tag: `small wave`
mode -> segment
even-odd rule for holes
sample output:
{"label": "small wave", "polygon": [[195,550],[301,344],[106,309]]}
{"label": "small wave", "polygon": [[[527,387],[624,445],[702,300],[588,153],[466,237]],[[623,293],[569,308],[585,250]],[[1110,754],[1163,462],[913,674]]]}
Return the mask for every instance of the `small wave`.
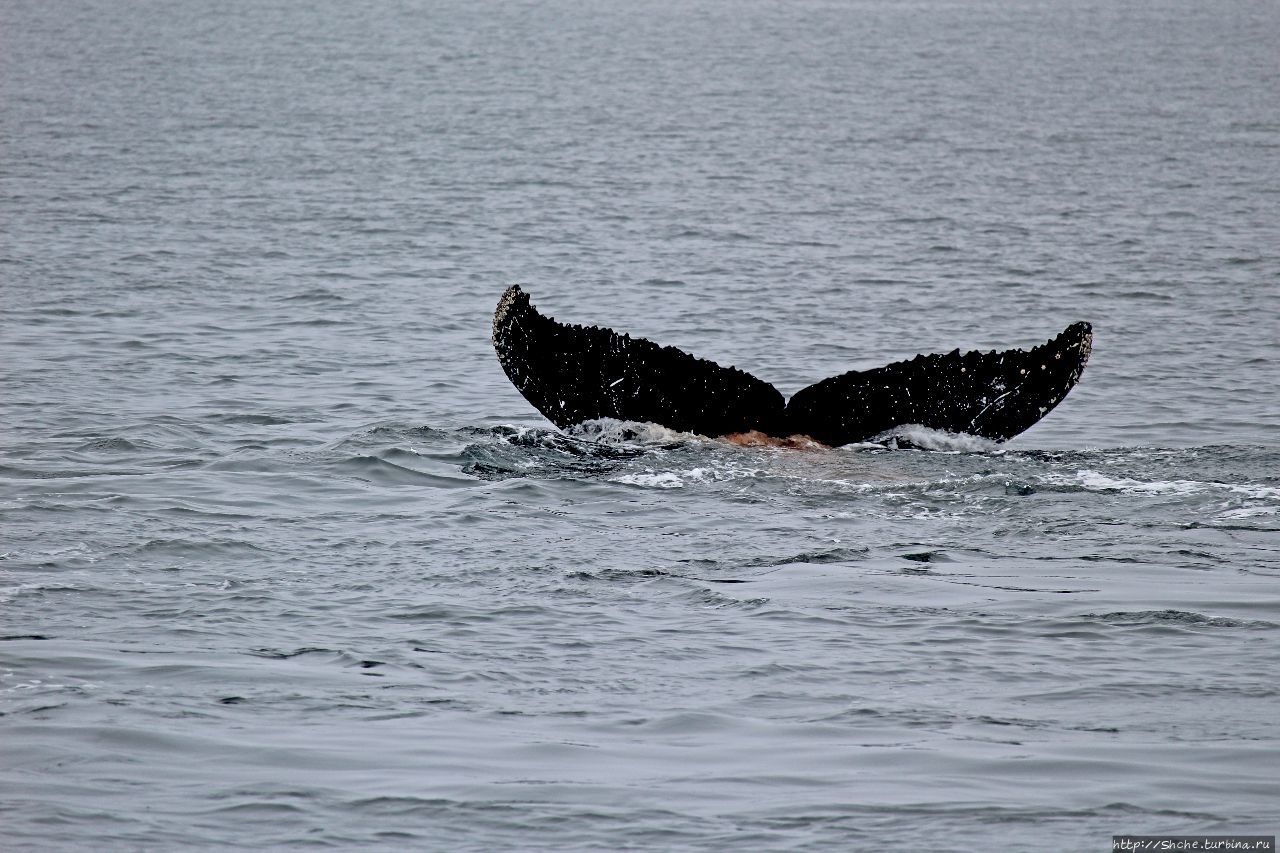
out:
{"label": "small wave", "polygon": [[615,478],[615,482],[643,487],[669,489],[684,487],[685,483],[680,477],[673,472],[664,472],[660,473],[628,474]]}
{"label": "small wave", "polygon": [[642,487],[668,489],[682,488],[689,485],[714,483],[729,480],[757,476],[759,472],[752,470],[736,470],[732,468],[719,468],[697,467],[683,470],[657,471],[651,470],[639,473],[623,474],[612,478],[614,482]]}
{"label": "small wave", "polygon": [[685,576],[650,567],[632,569],[626,568],[605,568],[595,572],[580,569],[569,573],[565,577],[575,580],[582,581],[630,582],[643,582],[662,577],[675,577],[679,578]]}
{"label": "small wave", "polygon": [[579,456],[603,456],[632,455],[642,451],[625,447],[629,442],[622,440],[616,442],[596,441],[588,433],[579,434],[575,432],[564,433],[550,428],[499,426],[487,430],[485,434],[506,444],[520,448],[552,450]]}
{"label": "small wave", "polygon": [[[1189,496],[1211,491],[1223,491],[1258,500],[1271,500],[1280,499],[1280,488],[1253,484],[1235,484],[1207,481],[1185,480],[1160,480],[1144,481],[1123,477],[1113,477],[1091,469],[1083,469],[1076,472],[1075,483],[1088,491],[1115,492],[1134,494]],[[1050,475],[1045,480],[1069,486],[1070,481]]]}
{"label": "small wave", "polygon": [[0,478],[20,480],[43,480],[80,479],[102,477],[135,476],[147,473],[145,469],[114,468],[110,469],[75,469],[53,470],[4,465],[0,465]]}
{"label": "small wave", "polygon": [[329,445],[327,449],[336,452],[347,451],[378,450],[390,447],[406,447],[442,445],[446,446],[459,442],[465,442],[477,436],[490,436],[490,430],[478,428],[470,428],[452,431],[425,426],[396,423],[384,423],[371,426],[349,435]]}
{"label": "small wave", "polygon": [[1241,620],[1222,617],[1214,617],[1194,612],[1167,609],[1165,610],[1131,611],[1120,611],[1105,613],[1090,613],[1081,615],[1079,619],[1091,619],[1114,625],[1138,626],[1222,627],[1239,628],[1277,628],[1276,623],[1254,620]]}
{"label": "small wave", "polygon": [[920,425],[902,425],[878,435],[872,439],[873,445],[895,449],[915,449],[959,453],[989,453],[1002,451],[1001,445],[994,441],[978,436],[961,433],[955,433],[934,429]]}
{"label": "small wave", "polygon": [[533,477],[562,478],[568,476],[597,476],[610,474],[625,461],[653,451],[659,444],[638,444],[628,440],[625,430],[649,425],[622,425],[617,427],[616,441],[597,441],[583,435],[562,433],[554,429],[502,426],[469,432],[482,440],[467,445],[461,452],[464,473],[487,480],[499,480],[515,477]]}
{"label": "small wave", "polygon": [[609,445],[638,445],[645,446],[658,445],[663,446],[678,445],[700,440],[701,437],[691,433],[677,431],[654,423],[617,420],[610,418],[588,420],[569,429],[568,434],[588,441]]}
{"label": "small wave", "polygon": [[216,558],[227,559],[241,557],[251,557],[272,553],[270,549],[262,547],[249,541],[226,538],[214,538],[186,539],[174,538],[172,539],[151,539],[133,547],[130,553],[141,556],[208,560]]}
{"label": "small wave", "polygon": [[1280,515],[1280,506],[1249,506],[1225,510],[1217,514],[1216,518],[1234,520]]}
{"label": "small wave", "polygon": [[228,412],[209,416],[206,420],[216,423],[234,425],[278,426],[292,424],[297,419],[263,413],[240,413]]}
{"label": "small wave", "polygon": [[340,650],[318,647],[301,647],[288,651],[272,648],[251,648],[247,653],[253,656],[281,660],[313,654],[322,654],[334,658],[340,658],[347,653]]}
{"label": "small wave", "polygon": [[0,587],[0,604],[9,604],[20,598],[41,598],[47,595],[60,593],[75,594],[93,591],[90,587],[73,585],[68,583],[58,582],[37,582],[20,584],[6,587]]}
{"label": "small wave", "polygon": [[542,427],[500,427],[466,430],[466,434],[481,439],[462,448],[463,472],[487,480],[500,480],[520,476],[560,479],[570,476],[600,476],[612,474],[628,460],[681,445],[670,438],[678,434],[654,425],[603,420],[592,421],[568,433]]}
{"label": "small wave", "polygon": [[370,455],[362,455],[340,460],[333,464],[332,468],[359,480],[384,486],[419,486],[439,488],[456,488],[468,486],[467,480],[435,474],[392,462],[382,457]]}
{"label": "small wave", "polygon": [[88,441],[76,448],[79,452],[119,453],[140,451],[150,449],[155,449],[155,445],[140,439],[135,441],[122,437],[108,437]]}
{"label": "small wave", "polygon": [[707,588],[692,589],[676,595],[676,599],[696,608],[713,609],[756,610],[769,603],[769,599],[760,597],[752,598],[738,598]]}

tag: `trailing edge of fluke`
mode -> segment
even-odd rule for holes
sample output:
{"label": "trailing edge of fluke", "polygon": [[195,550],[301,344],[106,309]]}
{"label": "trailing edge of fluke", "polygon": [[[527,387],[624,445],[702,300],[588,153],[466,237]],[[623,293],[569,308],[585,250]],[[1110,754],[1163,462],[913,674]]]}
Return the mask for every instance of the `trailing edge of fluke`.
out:
{"label": "trailing edge of fluke", "polygon": [[656,423],[674,430],[716,436],[758,431],[772,437],[807,436],[830,447],[868,440],[901,426],[915,425],[1004,441],[1026,430],[1054,408],[1076,384],[1090,356],[1093,332],[1089,323],[1075,322],[1054,339],[1032,349],[923,355],[870,370],[849,372],[820,381],[797,392],[788,403],[775,387],[745,372],[606,328],[564,324],[539,313],[518,284],[505,291],[494,313],[492,340],[500,363],[513,384],[536,409],[561,429],[597,418]]}

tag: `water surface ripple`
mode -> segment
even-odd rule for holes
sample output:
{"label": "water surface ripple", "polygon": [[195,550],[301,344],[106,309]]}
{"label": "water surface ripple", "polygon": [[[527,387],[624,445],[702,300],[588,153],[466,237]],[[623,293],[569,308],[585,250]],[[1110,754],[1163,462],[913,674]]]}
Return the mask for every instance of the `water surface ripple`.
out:
{"label": "water surface ripple", "polygon": [[[817,2],[602,3],[164,4],[14,0],[0,8],[0,325],[0,822],[6,850],[328,847],[343,849],[1104,849],[1113,833],[1276,833],[1280,747],[1280,122],[1280,12],[1274,3]],[[1092,320],[1098,337],[1083,383],[1045,421],[1008,445],[915,431],[903,443],[810,451],[741,447],[637,424],[595,423],[566,435],[549,427],[508,384],[488,344],[489,314],[505,285],[519,280],[559,320],[613,325],[754,372],[789,394],[822,377],[930,351],[1036,345],[1075,320]]]}

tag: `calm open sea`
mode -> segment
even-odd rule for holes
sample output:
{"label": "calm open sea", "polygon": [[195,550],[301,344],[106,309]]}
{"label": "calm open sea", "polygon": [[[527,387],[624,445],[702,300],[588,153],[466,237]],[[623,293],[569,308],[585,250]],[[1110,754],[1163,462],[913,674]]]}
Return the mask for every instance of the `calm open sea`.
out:
{"label": "calm open sea", "polygon": [[[8,851],[307,847],[412,849],[1109,850],[1112,833],[1278,832],[1280,809],[1280,8],[1273,0],[1035,0],[580,2],[188,2],[4,0],[0,21],[0,847]],[[492,308],[512,281],[558,320],[608,325],[751,371],[789,394],[823,377],[928,352],[1034,346],[1078,319],[1095,323],[1094,356],[1079,388],[1041,424],[1007,445],[922,434],[927,450],[742,448],[698,437],[604,423],[565,436],[548,425],[507,382],[488,342]]]}

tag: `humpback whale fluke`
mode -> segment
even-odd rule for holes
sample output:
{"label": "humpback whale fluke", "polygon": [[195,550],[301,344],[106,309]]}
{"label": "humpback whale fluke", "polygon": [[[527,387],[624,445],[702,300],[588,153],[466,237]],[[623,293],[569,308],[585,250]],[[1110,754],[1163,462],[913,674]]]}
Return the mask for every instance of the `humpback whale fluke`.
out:
{"label": "humpback whale fluke", "polygon": [[505,291],[494,314],[492,342],[507,376],[526,399],[560,429],[599,417],[657,423],[675,430],[715,436],[757,432],[776,438],[807,436],[830,447],[868,440],[901,425],[916,425],[1004,441],[1024,431],[1053,409],[1078,381],[1090,354],[1092,335],[1090,323],[1074,323],[1055,338],[1033,349],[924,355],[871,370],[847,372],[802,389],[787,402],[773,386],[745,372],[605,328],[563,324],[538,312],[518,284]]}

